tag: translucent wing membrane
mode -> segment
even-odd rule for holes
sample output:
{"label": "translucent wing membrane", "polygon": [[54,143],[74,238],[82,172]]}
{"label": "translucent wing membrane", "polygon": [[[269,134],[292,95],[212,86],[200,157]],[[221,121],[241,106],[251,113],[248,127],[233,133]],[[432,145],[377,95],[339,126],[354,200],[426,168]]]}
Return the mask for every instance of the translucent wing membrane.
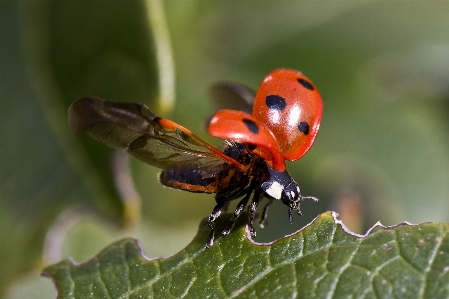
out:
{"label": "translucent wing membrane", "polygon": [[208,176],[225,168],[228,163],[240,166],[238,162],[228,157],[199,138],[183,127],[172,122],[158,117],[147,107],[139,104],[114,102],[92,97],[85,97],[74,102],[70,107],[68,112],[69,126],[74,133],[85,132],[94,138],[112,147],[126,150],[129,154],[146,163],[162,169],[177,168],[187,171],[195,169],[204,169]]}
{"label": "translucent wing membrane", "polygon": [[231,82],[220,82],[213,85],[210,90],[210,95],[216,110],[223,109],[229,109],[243,111],[251,114],[252,109],[254,100],[255,91],[243,85],[237,83]]}

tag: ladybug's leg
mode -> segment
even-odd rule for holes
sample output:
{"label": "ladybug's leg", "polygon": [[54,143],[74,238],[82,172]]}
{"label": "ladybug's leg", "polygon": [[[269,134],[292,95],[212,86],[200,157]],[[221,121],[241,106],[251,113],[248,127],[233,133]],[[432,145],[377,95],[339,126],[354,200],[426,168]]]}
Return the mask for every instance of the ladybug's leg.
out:
{"label": "ladybug's leg", "polygon": [[268,224],[266,218],[267,220],[268,211],[269,207],[273,202],[274,200],[271,198],[269,198],[269,202],[264,206],[263,212],[260,218],[259,222],[259,226],[262,228],[266,225]]}
{"label": "ladybug's leg", "polygon": [[221,200],[217,200],[217,204],[214,208],[211,214],[209,215],[208,220],[208,226],[210,227],[211,231],[209,238],[206,244],[206,249],[213,245],[214,240],[215,230],[215,226],[214,222],[222,213],[228,206],[229,204],[228,202],[222,199]]}
{"label": "ladybug's leg", "polygon": [[229,225],[222,233],[222,235],[228,235],[234,226],[235,224],[236,219],[240,216],[249,200],[251,193],[251,191],[250,191],[246,193],[246,194],[236,207],[234,212],[230,220],[230,224]]}
{"label": "ladybug's leg", "polygon": [[248,220],[247,227],[249,230],[251,238],[255,238],[256,234],[253,224],[255,217],[256,212],[261,198],[262,192],[261,188],[256,188],[258,189],[255,189],[253,197],[248,209],[249,215]]}

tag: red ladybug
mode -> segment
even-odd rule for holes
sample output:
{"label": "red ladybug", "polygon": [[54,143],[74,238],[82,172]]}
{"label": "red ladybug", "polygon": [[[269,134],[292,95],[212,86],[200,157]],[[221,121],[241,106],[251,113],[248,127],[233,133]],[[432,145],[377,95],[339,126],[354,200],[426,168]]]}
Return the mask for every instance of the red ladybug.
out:
{"label": "red ladybug", "polygon": [[[265,222],[269,205],[275,200],[280,200],[288,207],[289,221],[293,222],[292,211],[296,211],[301,216],[300,201],[306,199],[318,200],[314,197],[305,197],[301,195],[299,186],[286,170],[285,160],[296,160],[303,156],[311,147],[318,133],[322,112],[322,101],[318,91],[311,81],[300,72],[287,69],[278,69],[267,75],[253,98],[251,91],[241,85],[229,83],[216,85],[213,90],[213,94],[216,99],[226,99],[227,103],[236,106],[241,110],[218,110],[210,121],[208,130],[211,135],[225,140],[225,148],[221,151],[202,140],[187,129],[167,119],[158,117],[144,105],[108,101],[93,97],[86,97],[78,100],[71,105],[68,112],[69,126],[74,133],[85,132],[110,146],[125,149],[128,153],[142,161],[162,169],[159,178],[163,185],[192,192],[215,193],[216,206],[208,218],[211,234],[205,247],[212,246],[214,238],[214,222],[228,207],[231,200],[242,197],[234,212],[229,225],[221,234],[228,234],[250,199],[248,226],[251,236],[255,236],[253,223],[258,205],[264,195],[270,200],[265,206],[259,221],[262,227]],[[252,114],[248,112],[253,101]]]}

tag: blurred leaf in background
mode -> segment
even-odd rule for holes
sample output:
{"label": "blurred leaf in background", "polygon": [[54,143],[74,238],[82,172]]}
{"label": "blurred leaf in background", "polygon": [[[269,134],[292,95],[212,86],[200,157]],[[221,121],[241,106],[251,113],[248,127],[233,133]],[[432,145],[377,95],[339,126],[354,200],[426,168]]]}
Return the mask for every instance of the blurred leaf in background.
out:
{"label": "blurred leaf in background", "polygon": [[[448,128],[449,34],[449,2],[328,1],[324,2],[282,1],[168,1],[161,2],[171,40],[176,68],[176,103],[173,113],[163,115],[185,126],[205,139],[204,122],[214,111],[207,99],[207,88],[217,80],[236,81],[255,88],[270,70],[281,67],[297,68],[311,78],[322,94],[325,104],[321,131],[312,150],[298,162],[288,164],[289,171],[301,185],[303,193],[320,197],[320,204],[304,204],[303,216],[290,227],[285,206],[273,204],[267,228],[258,231],[257,241],[274,240],[305,225],[320,212],[333,209],[341,214],[341,219],[355,231],[362,232],[379,220],[386,226],[401,222],[448,221],[449,209],[448,199],[449,147]],[[83,211],[94,210],[116,223],[123,222],[132,208],[118,196],[110,164],[113,151],[85,136],[72,136],[67,132],[66,113],[69,104],[81,96],[94,95],[113,100],[140,102],[158,110],[159,76],[153,26],[164,26],[164,22],[150,22],[146,13],[149,1],[69,1],[1,1],[0,6],[0,261],[3,270],[0,274],[0,293],[6,290],[11,298],[20,298],[26,284],[37,289],[42,285],[53,291],[48,281],[40,277],[38,285],[28,278],[16,279],[31,269],[40,269],[39,263],[47,228],[56,223],[68,230],[61,230],[62,258],[73,256],[81,262],[121,236],[138,237],[149,256],[168,255],[182,248],[194,234],[199,220],[210,213],[214,205],[213,196],[186,193],[162,188],[156,180],[156,169],[131,159],[131,171],[136,189],[142,198],[142,218],[135,228],[121,232],[94,214]]]}
{"label": "blurred leaf in background", "polygon": [[[123,200],[120,196],[114,181],[111,164],[113,151],[87,138],[71,136],[67,129],[67,108],[75,99],[87,94],[101,95],[110,99],[151,103],[155,101],[158,91],[156,66],[152,36],[145,13],[145,4],[139,1],[124,2],[74,1],[27,1],[19,2],[7,1],[1,3],[2,22],[1,29],[2,39],[1,62],[2,134],[1,155],[1,206],[11,226],[15,229],[12,241],[8,233],[2,234],[2,244],[8,244],[17,251],[7,250],[2,257],[2,265],[12,270],[0,273],[0,293],[4,288],[5,282],[37,262],[42,252],[44,237],[49,227],[60,214],[56,229],[60,228],[89,211],[100,211],[102,215],[118,224],[132,222],[139,214],[137,199]],[[63,212],[69,208],[73,212]]]}

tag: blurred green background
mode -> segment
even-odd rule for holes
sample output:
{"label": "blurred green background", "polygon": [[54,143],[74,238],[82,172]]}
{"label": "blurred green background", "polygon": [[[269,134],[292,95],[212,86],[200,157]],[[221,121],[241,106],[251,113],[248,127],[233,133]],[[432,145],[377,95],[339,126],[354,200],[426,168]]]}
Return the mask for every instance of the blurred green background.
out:
{"label": "blurred green background", "polygon": [[[73,136],[67,130],[66,111],[71,102],[83,96],[94,95],[113,100],[144,103],[159,113],[187,127],[202,137],[219,145],[205,134],[205,122],[214,110],[208,99],[208,88],[214,82],[222,80],[239,82],[256,89],[267,72],[280,67],[294,68],[304,72],[318,87],[324,100],[324,113],[319,136],[311,151],[299,161],[288,163],[288,170],[301,186],[303,194],[320,197],[320,203],[306,202],[302,205],[303,217],[289,224],[286,207],[279,202],[271,206],[266,229],[258,231],[257,241],[272,241],[304,226],[320,213],[329,210],[336,210],[345,224],[358,233],[363,233],[378,221],[390,226],[403,221],[414,223],[429,221],[444,222],[449,221],[449,141],[447,130],[449,123],[449,2],[441,1],[175,1],[4,1],[0,5],[0,269],[0,296],[7,298],[53,298],[54,291],[50,280],[38,276],[42,267],[70,256],[81,263],[112,242],[123,237],[136,237],[141,241],[148,257],[168,256],[182,249],[195,234],[199,221],[210,213],[214,206],[213,195],[191,194],[161,187],[155,178],[159,170],[129,158],[133,182],[142,199],[140,212],[137,197],[132,192],[124,203],[115,188],[110,163],[115,156],[109,148],[84,136]],[[175,79],[174,90],[170,89],[170,78]],[[173,92],[176,100],[173,105],[169,100]],[[168,84],[160,86],[161,77]]]}

